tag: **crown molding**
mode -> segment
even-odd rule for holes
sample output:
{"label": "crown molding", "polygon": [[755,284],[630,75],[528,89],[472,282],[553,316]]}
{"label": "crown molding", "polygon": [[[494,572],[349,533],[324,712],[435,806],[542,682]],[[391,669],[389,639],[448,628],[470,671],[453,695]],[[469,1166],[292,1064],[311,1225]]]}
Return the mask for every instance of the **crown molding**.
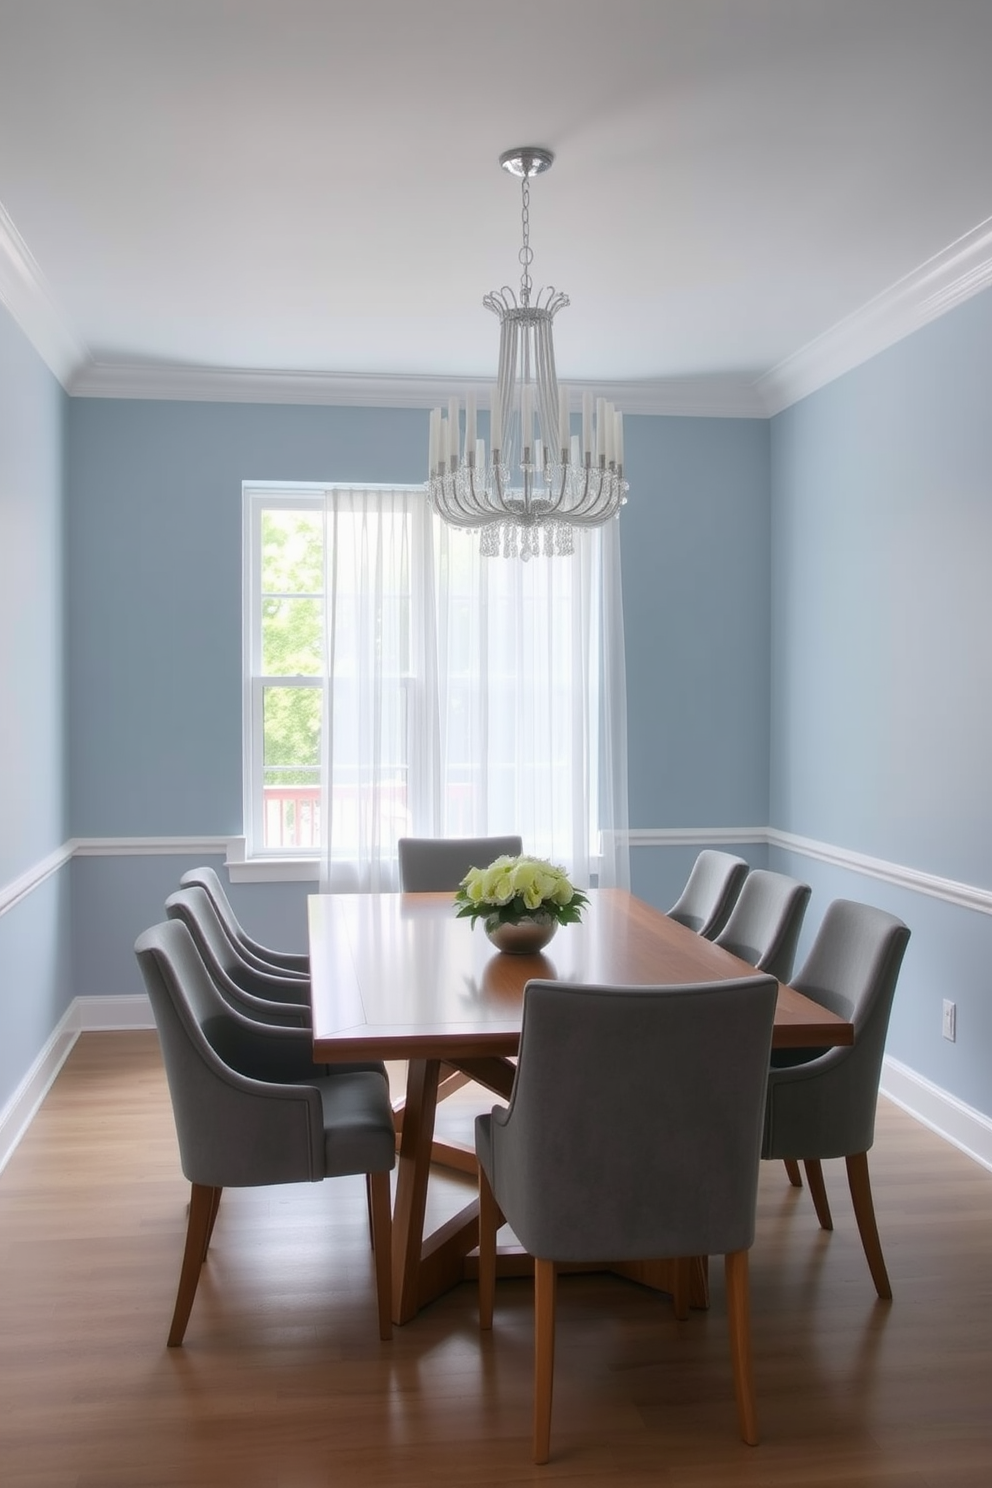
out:
{"label": "crown molding", "polygon": [[[91,361],[77,370],[67,389],[73,397],[97,398],[328,405],[428,409],[446,403],[448,398],[474,388],[483,404],[492,389],[492,379],[431,375],[382,375],[106,362]],[[677,416],[763,418],[767,413],[757,393],[753,376],[716,375],[671,379],[568,383],[576,411],[584,389],[609,397],[627,414],[664,414]]]}
{"label": "crown molding", "polygon": [[72,397],[124,399],[338,405],[430,409],[456,392],[452,379],[442,377],[356,374],[162,364],[118,363],[92,361],[77,371],[68,389]]}
{"label": "crown molding", "polygon": [[64,388],[68,388],[73,377],[88,360],[88,349],[68,330],[40,267],[4,207],[0,202],[0,299],[36,351]]}
{"label": "crown molding", "polygon": [[[0,299],[47,366],[72,397],[329,405],[429,409],[472,386],[485,394],[489,380],[430,375],[379,375],[98,361],[69,328],[42,271],[5,208],[0,203]],[[762,374],[718,374],[662,379],[570,384],[576,396],[586,388],[608,396],[628,414],[765,419],[778,413],[992,285],[992,220],[990,216],[818,337]]]}
{"label": "crown molding", "polygon": [[755,388],[769,417],[780,412],[992,285],[992,216],[982,222],[758,379]]}

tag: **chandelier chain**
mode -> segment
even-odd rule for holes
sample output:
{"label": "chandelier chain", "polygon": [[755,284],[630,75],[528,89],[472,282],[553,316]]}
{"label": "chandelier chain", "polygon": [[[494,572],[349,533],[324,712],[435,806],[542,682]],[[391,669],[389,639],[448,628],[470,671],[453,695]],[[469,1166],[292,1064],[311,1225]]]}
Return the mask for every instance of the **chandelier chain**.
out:
{"label": "chandelier chain", "polygon": [[522,207],[521,216],[523,241],[518,257],[523,269],[520,288],[521,296],[521,304],[525,307],[529,306],[532,281],[529,270],[533,259],[533,252],[529,244],[530,206],[529,178],[526,174],[521,181]]}

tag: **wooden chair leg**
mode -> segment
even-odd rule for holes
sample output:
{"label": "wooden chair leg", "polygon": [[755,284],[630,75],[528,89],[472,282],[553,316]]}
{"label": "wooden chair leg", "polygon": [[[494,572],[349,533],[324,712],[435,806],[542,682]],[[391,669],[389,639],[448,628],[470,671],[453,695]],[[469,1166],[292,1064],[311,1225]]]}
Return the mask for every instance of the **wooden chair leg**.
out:
{"label": "wooden chair leg", "polygon": [[209,1236],[216,1213],[221,1189],[193,1183],[191,1189],[185,1246],[175,1307],[167,1342],[169,1347],[177,1347],[182,1344],[197,1287]]}
{"label": "wooden chair leg", "polygon": [[503,1218],[496,1202],[487,1176],[480,1165],[478,1172],[479,1182],[479,1265],[478,1281],[479,1317],[480,1330],[492,1329],[496,1270],[496,1237]]}
{"label": "wooden chair leg", "polygon": [[375,1251],[375,1229],[373,1211],[372,1173],[366,1173],[365,1177],[367,1217],[371,1250]]}
{"label": "wooden chair leg", "polygon": [[685,1320],[689,1317],[690,1302],[691,1258],[681,1257],[672,1261],[673,1290],[672,1294],[673,1312],[676,1320]]}
{"label": "wooden chair leg", "polygon": [[815,1210],[821,1228],[828,1231],[833,1229],[832,1219],[826,1192],[820,1160],[805,1159],[804,1163],[808,1185]]}
{"label": "wooden chair leg", "polygon": [[793,1159],[784,1159],[784,1165],[790,1184],[796,1188],[802,1188],[802,1180],[798,1161]]}
{"label": "wooden chair leg", "polygon": [[704,1310],[708,1309],[710,1304],[709,1283],[709,1257],[705,1255],[689,1257],[689,1307]]}
{"label": "wooden chair leg", "polygon": [[554,1262],[535,1257],[535,1369],[534,1392],[534,1461],[538,1464],[545,1464],[549,1459],[555,1337],[555,1314],[557,1273]]}
{"label": "wooden chair leg", "polygon": [[748,1251],[729,1252],[725,1257],[726,1290],[732,1366],[740,1431],[743,1440],[750,1445],[756,1445],[759,1441],[751,1358]]}
{"label": "wooden chair leg", "polygon": [[380,1339],[387,1340],[392,1338],[392,1297],[391,1192],[389,1171],[368,1173],[368,1193],[374,1262],[379,1330]]}
{"label": "wooden chair leg", "polygon": [[889,1300],[892,1296],[891,1287],[881,1248],[875,1215],[868,1168],[867,1152],[846,1156],[846,1164],[849,1184],[856,1220],[872,1278],[879,1298]]}
{"label": "wooden chair leg", "polygon": [[220,1186],[213,1190],[213,1196],[204,1243],[203,1262],[206,1260],[223,1190]]}

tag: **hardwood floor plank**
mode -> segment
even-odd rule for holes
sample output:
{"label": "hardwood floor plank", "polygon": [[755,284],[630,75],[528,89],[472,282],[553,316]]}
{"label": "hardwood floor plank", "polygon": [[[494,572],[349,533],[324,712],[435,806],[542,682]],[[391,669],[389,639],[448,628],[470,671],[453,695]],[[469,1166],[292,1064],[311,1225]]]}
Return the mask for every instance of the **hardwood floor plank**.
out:
{"label": "hardwood floor plank", "polygon": [[[721,1265],[711,1266],[712,1308],[676,1322],[668,1299],[613,1275],[560,1277],[550,1463],[532,1464],[532,1287],[527,1280],[498,1281],[493,1333],[479,1336],[474,1287],[461,1285],[380,1342],[363,1179],[225,1192],[182,1349],[165,1349],[185,1233],[189,1189],[180,1172],[169,1101],[154,1034],[84,1034],[0,1179],[0,1481],[4,1488],[409,1488],[482,1488],[542,1482],[586,1488],[980,1488],[992,1483],[992,1274],[992,1175],[883,1101],[870,1168],[879,1230],[894,1293],[891,1304],[877,1300],[859,1240],[842,1161],[822,1165],[836,1228],[821,1232],[807,1190],[792,1189],[779,1162],[762,1167],[758,1236],[750,1258],[752,1347],[762,1444],[752,1450],[738,1439]],[[433,1186],[431,1210],[455,1212],[469,1191],[455,1175]]]}

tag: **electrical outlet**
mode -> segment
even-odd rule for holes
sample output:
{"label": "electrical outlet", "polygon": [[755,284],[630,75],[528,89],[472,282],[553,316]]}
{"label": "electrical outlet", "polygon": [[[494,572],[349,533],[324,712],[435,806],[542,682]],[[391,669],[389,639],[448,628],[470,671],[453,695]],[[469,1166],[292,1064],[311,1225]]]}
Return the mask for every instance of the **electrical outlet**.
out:
{"label": "electrical outlet", "polygon": [[943,999],[942,1034],[944,1038],[950,1041],[956,1041],[956,1004],[951,1000]]}

